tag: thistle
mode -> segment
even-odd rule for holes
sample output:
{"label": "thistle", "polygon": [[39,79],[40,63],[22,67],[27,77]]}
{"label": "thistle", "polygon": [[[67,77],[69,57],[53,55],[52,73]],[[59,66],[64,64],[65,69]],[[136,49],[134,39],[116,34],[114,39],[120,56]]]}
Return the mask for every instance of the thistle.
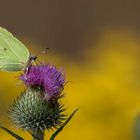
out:
{"label": "thistle", "polygon": [[[29,131],[35,135],[37,135],[38,132],[43,134],[45,129],[49,130],[50,129],[56,128],[62,124],[62,119],[63,121],[65,116],[63,113],[64,110],[62,105],[57,101],[55,103],[50,100],[49,101],[43,98],[43,92],[40,88],[36,89],[28,87],[15,101],[14,101],[10,108],[9,113],[10,114],[9,116],[16,126],[25,130]],[[42,137],[44,135],[42,135],[38,137]]]}
{"label": "thistle", "polygon": [[[43,140],[44,138],[44,131],[46,130],[53,129],[51,130],[59,128],[56,132],[57,133],[62,130],[62,128],[66,125],[73,115],[73,113],[63,125],[63,120],[67,119],[66,118],[66,114],[65,116],[64,111],[65,110],[63,106],[60,102],[60,100],[62,96],[62,92],[64,88],[65,80],[64,72],[61,70],[59,70],[54,66],[47,64],[39,64],[34,66],[30,66],[27,72],[21,74],[19,78],[26,85],[26,89],[17,98],[11,105],[9,109],[9,117],[14,123],[17,127],[27,131],[31,133],[33,137],[34,140],[38,139]],[[56,135],[54,133],[53,137]]]}

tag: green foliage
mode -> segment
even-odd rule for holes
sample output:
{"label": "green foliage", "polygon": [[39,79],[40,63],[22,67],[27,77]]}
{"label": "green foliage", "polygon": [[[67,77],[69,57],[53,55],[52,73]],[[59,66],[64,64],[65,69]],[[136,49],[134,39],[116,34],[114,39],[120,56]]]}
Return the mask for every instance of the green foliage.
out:
{"label": "green foliage", "polygon": [[1,130],[2,129],[11,135],[18,140],[24,140],[24,139],[10,130],[2,126],[0,126]]}
{"label": "green foliage", "polygon": [[140,140],[140,113],[136,118],[134,124],[133,132],[134,136],[134,140]]}
{"label": "green foliage", "polygon": [[77,108],[69,117],[63,124],[63,125],[58,128],[55,133],[51,136],[50,140],[54,140],[55,138],[63,129],[72,118],[74,115],[78,110]]}

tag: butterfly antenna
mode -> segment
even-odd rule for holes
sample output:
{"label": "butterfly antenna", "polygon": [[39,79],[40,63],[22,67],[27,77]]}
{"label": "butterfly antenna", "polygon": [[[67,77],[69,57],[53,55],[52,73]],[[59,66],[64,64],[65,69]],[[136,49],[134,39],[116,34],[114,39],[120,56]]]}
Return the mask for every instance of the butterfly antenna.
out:
{"label": "butterfly antenna", "polygon": [[37,59],[40,55],[45,55],[49,52],[47,51],[51,48],[44,48],[46,49],[36,55]]}

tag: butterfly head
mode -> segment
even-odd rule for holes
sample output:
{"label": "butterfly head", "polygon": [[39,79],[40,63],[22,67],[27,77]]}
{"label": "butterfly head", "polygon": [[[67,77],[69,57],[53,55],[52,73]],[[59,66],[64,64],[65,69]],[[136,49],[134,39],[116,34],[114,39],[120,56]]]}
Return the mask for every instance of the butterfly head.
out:
{"label": "butterfly head", "polygon": [[29,59],[31,61],[35,61],[37,58],[37,56],[33,55],[31,55]]}

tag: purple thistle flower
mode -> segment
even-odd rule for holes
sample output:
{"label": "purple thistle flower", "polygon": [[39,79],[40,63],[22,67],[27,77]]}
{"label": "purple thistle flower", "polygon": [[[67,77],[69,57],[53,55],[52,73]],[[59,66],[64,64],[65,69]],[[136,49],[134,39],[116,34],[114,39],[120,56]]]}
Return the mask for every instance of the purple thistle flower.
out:
{"label": "purple thistle flower", "polygon": [[27,87],[38,86],[42,88],[45,92],[45,97],[50,98],[50,97],[54,97],[58,95],[62,92],[64,85],[65,82],[64,73],[62,70],[58,70],[56,67],[49,64],[39,64],[35,66],[30,66],[28,72],[23,74],[21,74],[20,79],[24,82]]}

